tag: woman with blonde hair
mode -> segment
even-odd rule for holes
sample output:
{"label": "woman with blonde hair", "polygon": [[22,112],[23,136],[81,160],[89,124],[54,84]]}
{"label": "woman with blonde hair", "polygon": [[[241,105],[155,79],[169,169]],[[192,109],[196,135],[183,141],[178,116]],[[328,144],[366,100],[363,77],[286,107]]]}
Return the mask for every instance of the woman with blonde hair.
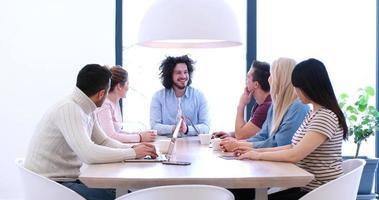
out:
{"label": "woman with blonde hair", "polygon": [[128,74],[126,70],[119,66],[115,66],[110,69],[112,74],[110,90],[108,95],[102,106],[98,108],[96,112],[99,123],[101,127],[108,136],[119,141],[124,143],[139,142],[151,142],[155,140],[156,134],[152,131],[146,131],[131,133],[126,132],[122,130],[122,120],[121,111],[119,103],[120,99],[125,97],[128,90]]}
{"label": "woman with blonde hair", "polygon": [[[309,110],[308,106],[301,103],[301,102],[297,97],[293,86],[291,82],[291,75],[295,65],[296,65],[296,61],[289,58],[279,58],[272,63],[270,76],[268,80],[270,87],[270,94],[272,99],[272,103],[268,111],[266,119],[260,131],[254,136],[247,140],[237,140],[233,138],[227,138],[221,141],[220,146],[225,151],[233,152],[239,149],[247,149],[284,146],[290,144],[293,135],[299,127]],[[234,195],[236,200],[250,199],[254,199],[254,189],[229,189]]]}
{"label": "woman with blonde hair", "polygon": [[312,105],[312,111],[309,112],[299,128],[294,135],[290,144],[285,146],[270,148],[263,148],[256,150],[242,148],[237,150],[235,154],[239,155],[238,159],[263,160],[271,161],[290,162],[295,163],[302,168],[315,176],[313,180],[307,185],[303,187],[292,188],[275,193],[269,195],[268,200],[279,200],[283,199],[290,200],[294,200],[300,198],[309,192],[339,177],[343,174],[342,163],[342,142],[348,138],[348,129],[344,115],[339,106],[327,71],[325,66],[321,61],[312,58],[297,64],[292,74],[292,83],[298,96],[303,103]]}
{"label": "woman with blonde hair", "polygon": [[235,151],[237,148],[242,146],[254,148],[273,147],[287,145],[291,143],[291,139],[305,117],[309,109],[307,105],[302,104],[297,97],[293,86],[291,82],[291,75],[295,65],[296,65],[296,61],[289,58],[279,58],[272,63],[271,70],[271,74],[269,78],[270,88],[271,86],[270,92],[272,100],[272,104],[268,111],[267,117],[261,129],[257,134],[257,135],[250,138],[246,141],[240,141],[233,139],[226,139],[221,142],[221,148],[226,151]]}

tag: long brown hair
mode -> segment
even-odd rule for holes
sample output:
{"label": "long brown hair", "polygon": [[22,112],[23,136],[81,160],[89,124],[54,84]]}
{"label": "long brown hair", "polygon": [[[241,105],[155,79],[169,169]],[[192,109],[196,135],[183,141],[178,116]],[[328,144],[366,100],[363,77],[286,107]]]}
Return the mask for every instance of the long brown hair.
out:
{"label": "long brown hair", "polygon": [[112,74],[111,81],[111,83],[110,90],[108,91],[112,92],[117,84],[119,84],[124,85],[128,80],[128,75],[127,71],[120,66],[115,66],[110,69],[110,70]]}

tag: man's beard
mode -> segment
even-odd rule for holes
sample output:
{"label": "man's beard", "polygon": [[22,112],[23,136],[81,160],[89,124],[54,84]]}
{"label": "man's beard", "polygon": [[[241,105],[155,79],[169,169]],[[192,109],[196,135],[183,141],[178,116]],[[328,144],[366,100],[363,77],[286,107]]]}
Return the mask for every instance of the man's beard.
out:
{"label": "man's beard", "polygon": [[187,84],[188,83],[184,84],[184,86],[180,85],[178,85],[178,84],[174,82],[174,86],[177,88],[182,90],[186,88]]}

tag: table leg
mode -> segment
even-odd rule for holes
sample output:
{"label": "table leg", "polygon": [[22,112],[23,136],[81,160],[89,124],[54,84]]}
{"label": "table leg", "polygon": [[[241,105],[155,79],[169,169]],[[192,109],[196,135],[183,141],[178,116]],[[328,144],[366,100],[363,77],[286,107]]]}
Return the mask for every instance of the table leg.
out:
{"label": "table leg", "polygon": [[255,200],[268,200],[267,189],[268,188],[256,188],[255,191]]}

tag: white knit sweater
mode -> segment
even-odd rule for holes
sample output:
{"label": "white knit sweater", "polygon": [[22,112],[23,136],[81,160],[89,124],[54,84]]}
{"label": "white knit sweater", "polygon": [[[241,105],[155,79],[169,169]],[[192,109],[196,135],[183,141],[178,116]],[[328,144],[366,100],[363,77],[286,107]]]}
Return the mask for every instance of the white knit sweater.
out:
{"label": "white knit sweater", "polygon": [[89,97],[87,97],[80,89],[75,88],[73,94],[56,105],[46,113],[40,122],[31,140],[25,161],[25,167],[39,174],[57,181],[63,181],[74,180],[78,178],[80,172],[80,168],[83,162],[88,164],[101,163],[119,162],[123,160],[135,158],[135,153],[130,144],[123,144],[106,136],[98,124],[94,113],[96,106]]}

